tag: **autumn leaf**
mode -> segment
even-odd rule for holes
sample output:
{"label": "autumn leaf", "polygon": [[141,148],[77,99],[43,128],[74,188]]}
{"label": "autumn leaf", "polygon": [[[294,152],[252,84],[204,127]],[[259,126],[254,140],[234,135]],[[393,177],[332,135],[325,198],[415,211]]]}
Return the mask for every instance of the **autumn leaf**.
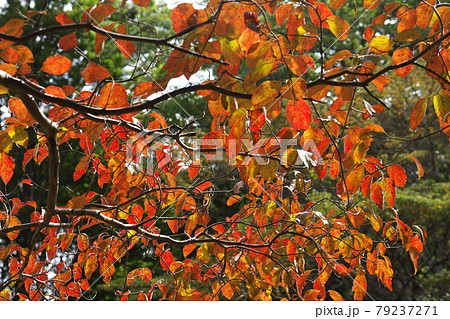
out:
{"label": "autumn leaf", "polygon": [[2,152],[0,152],[0,178],[2,179],[3,183],[7,184],[11,179],[14,173],[15,165],[13,158],[9,156]]}
{"label": "autumn leaf", "polygon": [[448,113],[450,113],[450,95],[447,94],[443,92],[440,92],[433,97],[434,106],[436,114],[441,122],[445,119],[444,118],[448,117]]}
{"label": "autumn leaf", "polygon": [[36,120],[33,118],[24,104],[21,99],[15,97],[11,97],[8,101],[8,106],[10,110],[18,120],[30,126],[36,123]]}
{"label": "autumn leaf", "polygon": [[71,60],[65,57],[60,55],[55,55],[57,56],[52,56],[47,58],[44,62],[42,67],[41,70],[47,73],[57,75],[61,75],[67,72],[70,68],[72,64]]}
{"label": "autumn leaf", "polygon": [[406,185],[407,177],[406,173],[404,169],[404,168],[397,164],[395,164],[387,167],[387,171],[389,176],[394,182],[395,186],[399,187],[403,187]]}
{"label": "autumn leaf", "polygon": [[367,283],[366,276],[362,274],[360,276],[359,273],[353,281],[352,291],[354,292],[354,299],[355,301],[359,301],[363,300],[367,292]]}
{"label": "autumn leaf", "polygon": [[246,126],[247,112],[245,109],[237,109],[231,116],[229,121],[230,133],[230,137],[233,138],[237,139],[241,138],[244,134],[246,130]]}
{"label": "autumn leaf", "polygon": [[[130,58],[133,53],[134,53],[136,49],[136,45],[132,42],[127,40],[117,39],[116,41],[116,45],[117,45],[119,49],[125,57],[126,58]],[[117,33],[126,34],[127,34],[126,25],[124,24],[120,24],[117,29]]]}
{"label": "autumn leaf", "polygon": [[197,10],[195,10],[192,4],[188,3],[181,3],[176,6],[172,11],[171,15],[172,25],[175,32],[180,32],[190,26],[189,19]]}
{"label": "autumn leaf", "polygon": [[[393,65],[399,64],[407,61],[413,57],[413,54],[411,50],[407,47],[402,47],[404,48],[399,48],[394,51],[392,57],[392,61]],[[403,77],[406,77],[411,71],[413,67],[413,65],[411,64],[394,70],[399,75]]]}
{"label": "autumn leaf", "polygon": [[201,165],[201,161],[200,160],[196,160],[191,163],[188,168],[188,174],[190,179],[193,180],[198,174],[200,170]]}
{"label": "autumn leaf", "polygon": [[389,52],[392,48],[394,44],[394,41],[387,36],[383,35],[382,35],[374,37],[370,42],[369,45],[372,47],[372,51],[377,54],[384,54]]}
{"label": "autumn leaf", "polygon": [[172,263],[174,262],[174,258],[171,252],[169,251],[165,251],[161,254],[160,263],[161,267],[165,270],[167,271]]}
{"label": "autumn leaf", "polygon": [[56,15],[55,20],[61,24],[62,25],[70,24],[74,24],[75,23],[67,14],[63,13],[58,13],[60,14]]}
{"label": "autumn leaf", "polygon": [[296,101],[289,101],[286,107],[286,116],[293,129],[300,130],[306,130],[311,122],[312,119],[310,107],[303,99]]}
{"label": "autumn leaf", "polygon": [[350,25],[344,20],[339,16],[335,15],[328,16],[326,20],[329,26],[331,32],[335,35],[338,40],[344,40],[348,38],[349,36]]}
{"label": "autumn leaf", "polygon": [[128,96],[126,91],[123,85],[119,83],[107,83],[101,88],[99,98],[97,102],[99,107],[106,108],[119,108],[124,107],[128,105]]}
{"label": "autumn leaf", "polygon": [[269,106],[264,104],[270,104],[274,99],[278,97],[282,84],[278,81],[265,81],[260,84],[256,89],[252,96],[252,103],[255,107],[258,106]]}
{"label": "autumn leaf", "polygon": [[84,266],[84,271],[87,279],[90,279],[92,275],[97,269],[99,265],[98,262],[98,258],[96,254],[90,254],[87,259]]}
{"label": "autumn leaf", "polygon": [[61,49],[65,51],[73,48],[78,44],[78,40],[75,32],[72,32],[60,38],[58,44]]}
{"label": "autumn leaf", "polygon": [[85,69],[80,72],[80,73],[84,78],[86,83],[93,83],[102,80],[111,76],[108,70],[105,68],[93,62],[89,62],[89,63]]}
{"label": "autumn leaf", "polygon": [[422,178],[424,174],[424,170],[422,166],[418,160],[413,156],[407,156],[410,158],[415,162],[418,172],[418,178],[420,179]]}
{"label": "autumn leaf", "polygon": [[416,130],[418,126],[419,126],[423,119],[426,111],[427,105],[427,98],[420,98],[416,103],[412,111],[410,118],[410,123],[411,129]]}
{"label": "autumn leaf", "polygon": [[100,22],[101,22],[112,13],[118,10],[109,4],[96,4],[89,9],[84,11],[81,17],[81,22],[83,23],[92,22],[96,24],[100,24]]}
{"label": "autumn leaf", "polygon": [[133,0],[134,4],[135,3],[139,6],[143,7],[147,7],[149,5],[150,1],[151,0]]}

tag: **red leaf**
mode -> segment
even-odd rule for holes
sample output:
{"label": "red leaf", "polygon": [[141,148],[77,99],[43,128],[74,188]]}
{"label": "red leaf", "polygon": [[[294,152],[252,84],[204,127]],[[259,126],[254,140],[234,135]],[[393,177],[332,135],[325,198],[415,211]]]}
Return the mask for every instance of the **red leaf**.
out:
{"label": "red leaf", "polygon": [[59,13],[54,19],[62,25],[71,24],[75,24],[75,23],[67,14],[63,13]]}
{"label": "red leaf", "polygon": [[91,83],[99,81],[111,76],[108,70],[105,68],[93,62],[89,62],[89,63],[85,69],[80,72],[81,75],[85,78],[85,82],[87,83]]}
{"label": "red leaf", "polygon": [[160,261],[160,263],[163,269],[167,271],[169,270],[170,265],[174,262],[174,258],[171,252],[169,251],[164,251],[161,256]]}
{"label": "red leaf", "polygon": [[70,68],[72,64],[71,60],[63,56],[59,55],[55,56],[53,56],[49,57],[45,60],[41,69],[43,71],[47,73],[57,75],[61,75],[67,72]]}
{"label": "red leaf", "polygon": [[61,49],[65,51],[73,48],[78,44],[78,40],[75,32],[72,32],[60,38],[58,44]]}
{"label": "red leaf", "polygon": [[404,187],[406,184],[407,180],[407,176],[405,171],[403,167],[397,164],[395,164],[388,167],[387,166],[387,171],[389,175],[389,177],[393,179],[395,186],[400,187]]}
{"label": "red leaf", "polygon": [[379,209],[383,209],[383,198],[382,189],[380,185],[379,181],[377,181],[373,183],[370,188],[370,198],[381,208]]}
{"label": "red leaf", "polygon": [[293,129],[300,130],[307,130],[312,119],[310,107],[303,99],[296,102],[294,101],[289,101],[286,108],[286,116]]}
{"label": "red leaf", "polygon": [[200,170],[201,165],[201,161],[199,160],[195,160],[197,161],[193,161],[189,166],[188,171],[189,178],[192,180],[197,176]]}
{"label": "red leaf", "polygon": [[0,177],[6,185],[9,181],[10,181],[12,177],[14,172],[15,164],[13,158],[2,152],[0,152]]}

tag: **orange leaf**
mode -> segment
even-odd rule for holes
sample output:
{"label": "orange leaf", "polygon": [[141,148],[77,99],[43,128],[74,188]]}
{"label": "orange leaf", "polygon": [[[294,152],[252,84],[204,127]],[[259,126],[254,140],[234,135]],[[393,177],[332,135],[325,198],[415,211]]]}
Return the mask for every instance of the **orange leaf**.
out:
{"label": "orange leaf", "polygon": [[178,5],[172,10],[171,17],[173,28],[175,32],[179,32],[187,28],[192,24],[190,20],[190,16],[191,17],[198,11],[194,9],[193,4],[183,3]]}
{"label": "orange leaf", "polygon": [[61,49],[65,51],[73,48],[78,44],[78,40],[75,32],[72,32],[60,38],[58,44]]}
{"label": "orange leaf", "polygon": [[227,206],[230,206],[237,202],[241,199],[241,197],[237,195],[232,195],[228,198],[227,202]]}
{"label": "orange leaf", "polygon": [[368,10],[372,10],[377,8],[381,3],[381,0],[364,0],[364,9]]}
{"label": "orange leaf", "polygon": [[89,248],[89,239],[87,235],[85,234],[78,234],[77,239],[77,246],[80,251],[83,251]]}
{"label": "orange leaf", "polygon": [[67,72],[70,68],[72,64],[71,60],[65,57],[60,55],[55,55],[57,56],[53,56],[49,57],[45,60],[41,69],[44,72],[51,74],[57,75],[61,75]]}
{"label": "orange leaf", "polygon": [[140,279],[144,281],[145,282],[149,282],[152,278],[152,273],[150,269],[146,268],[138,268],[129,272],[127,276],[126,283],[128,285],[129,285],[137,279]]}
{"label": "orange leaf", "polygon": [[[392,61],[393,65],[399,64],[403,62],[407,61],[413,57],[413,52],[407,47],[402,47],[404,48],[399,48],[394,51],[392,57]],[[394,70],[399,75],[403,77],[405,77],[409,74],[413,67],[413,65],[412,64],[405,66]]]}
{"label": "orange leaf", "polygon": [[300,77],[304,75],[307,71],[308,70],[308,66],[304,59],[303,60],[302,56],[296,56],[289,55],[285,56],[286,63],[289,69],[296,75]]}
{"label": "orange leaf", "polygon": [[111,76],[108,70],[105,68],[93,62],[89,62],[89,63],[85,69],[80,72],[81,75],[85,78],[85,82],[87,83],[91,83],[99,81]]}
{"label": "orange leaf", "polygon": [[136,97],[136,96],[142,99],[144,99],[149,96],[155,92],[159,90],[159,88],[152,82],[143,82],[136,86],[135,90],[134,91],[133,96]]}
{"label": "orange leaf", "polygon": [[106,108],[119,108],[124,107],[128,105],[128,96],[126,91],[123,85],[119,83],[107,83],[101,88],[99,98],[97,102],[99,107]]}
{"label": "orange leaf", "polygon": [[81,22],[83,23],[92,22],[96,24],[98,24],[102,21],[112,13],[116,11],[117,9],[112,6],[108,4],[97,4],[92,7],[86,11],[84,11],[81,17]]}
{"label": "orange leaf", "polygon": [[364,167],[361,165],[356,168],[349,173],[345,179],[347,190],[349,194],[353,194],[359,189],[362,178],[363,180],[364,174]]}
{"label": "orange leaf", "polygon": [[133,0],[134,4],[135,3],[139,6],[143,7],[147,7],[149,5],[150,1],[151,0]]}
{"label": "orange leaf", "polygon": [[[15,216],[8,216],[7,218],[4,226],[7,228],[16,226],[21,224],[20,220]],[[16,231],[6,233],[6,235],[8,238],[8,239],[12,241],[16,239],[18,236],[20,232],[20,230],[16,230]],[[0,153],[0,176],[2,168],[1,167],[3,163],[3,160],[1,154],[3,153]]]}
{"label": "orange leaf", "polygon": [[334,301],[345,301],[345,300],[337,291],[333,290],[329,290],[328,292],[330,296],[333,300]]}
{"label": "orange leaf", "polygon": [[418,160],[413,156],[406,156],[412,159],[415,163],[417,167],[418,173],[418,178],[420,179],[422,178],[424,174],[424,170],[422,166]]}
{"label": "orange leaf", "polygon": [[365,296],[367,292],[367,281],[365,275],[361,274],[362,275],[358,274],[354,280],[353,283],[352,291],[354,292],[354,300],[357,301],[362,301]]}
{"label": "orange leaf", "polygon": [[3,59],[4,62],[9,63],[15,64],[16,63],[19,61],[19,55],[17,51],[13,48],[7,47],[9,48],[6,48],[2,51],[0,53],[0,58]]}
{"label": "orange leaf", "polygon": [[6,185],[12,178],[14,172],[15,164],[13,158],[9,156],[2,152],[0,152],[0,177]]}
{"label": "orange leaf", "polygon": [[288,120],[292,127],[296,130],[307,130],[312,119],[310,107],[302,98],[296,102],[294,101],[289,101],[286,107],[286,116]]}
{"label": "orange leaf", "polygon": [[90,254],[85,263],[84,268],[85,275],[87,279],[90,279],[92,275],[97,269],[99,265],[97,255],[93,254]]}
{"label": "orange leaf", "polygon": [[318,2],[319,3],[315,2],[314,8],[310,6],[308,6],[309,15],[311,20],[314,25],[318,26],[321,24],[321,20],[323,21],[327,19],[328,17],[333,15],[332,11],[330,10],[326,4]]}
{"label": "orange leaf", "polygon": [[406,185],[407,177],[406,173],[403,167],[397,164],[395,164],[388,167],[387,166],[387,171],[389,175],[389,177],[393,179],[395,186],[399,187],[403,187]]}
{"label": "orange leaf", "polygon": [[423,245],[419,237],[419,235],[414,235],[411,239],[411,245],[409,250],[409,254],[414,266],[415,270],[414,275],[417,273],[418,267],[418,261],[419,255],[423,250]]}
{"label": "orange leaf", "polygon": [[278,81],[273,81],[275,80],[271,81],[266,81],[261,83],[256,89],[252,96],[252,104],[255,106],[267,106],[265,105],[260,105],[264,103],[268,104],[278,97],[282,84]]}
{"label": "orange leaf", "polygon": [[285,4],[284,4],[279,7],[278,8],[276,12],[276,21],[279,26],[283,25],[286,20],[290,17],[294,8],[293,4],[289,3]]}
{"label": "orange leaf", "polygon": [[422,121],[427,107],[427,98],[422,98],[418,100],[413,109],[410,118],[410,125],[413,130],[416,130]]}
{"label": "orange leaf", "polygon": [[[135,45],[130,41],[118,39],[117,38],[116,43],[119,48],[119,49],[125,57],[126,58],[130,58],[133,53],[134,53],[136,49],[136,45]],[[117,33],[126,34],[127,34],[126,28],[126,24],[120,24],[117,30]]]}
{"label": "orange leaf", "polygon": [[169,228],[172,232],[173,233],[175,234],[178,230],[179,229],[179,225],[178,220],[174,219],[172,220],[167,220],[167,224]]}
{"label": "orange leaf", "polygon": [[234,294],[234,289],[230,284],[228,281],[222,288],[222,294],[229,300],[231,300]]}
{"label": "orange leaf", "polygon": [[395,203],[395,192],[394,181],[390,178],[385,178],[384,189],[385,193],[385,197],[387,204],[391,207],[393,207]]}
{"label": "orange leaf", "polygon": [[382,189],[380,185],[379,181],[373,182],[370,188],[370,198],[381,208],[379,209],[383,209],[383,198]]}
{"label": "orange leaf", "polygon": [[28,124],[26,125],[30,126],[37,122],[36,121],[31,115],[24,104],[21,99],[15,97],[11,97],[8,101],[8,106],[10,110],[17,119],[23,123]]}
{"label": "orange leaf", "polygon": [[229,122],[230,132],[229,136],[231,137],[229,138],[234,138],[238,139],[242,137],[245,133],[246,131],[246,127],[247,111],[243,108],[236,110],[231,116]]}
{"label": "orange leaf", "polygon": [[183,255],[185,258],[196,248],[196,244],[188,244],[183,247]]}

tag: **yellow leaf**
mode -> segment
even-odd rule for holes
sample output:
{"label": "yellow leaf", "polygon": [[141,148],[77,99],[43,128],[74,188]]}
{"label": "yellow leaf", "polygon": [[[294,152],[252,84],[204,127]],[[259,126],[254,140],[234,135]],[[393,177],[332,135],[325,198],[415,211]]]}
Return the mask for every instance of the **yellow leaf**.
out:
{"label": "yellow leaf", "polygon": [[343,40],[347,39],[349,35],[348,32],[350,29],[350,27],[348,23],[340,17],[336,15],[328,16],[326,20],[332,33],[336,36],[338,40]]}
{"label": "yellow leaf", "polygon": [[370,46],[372,47],[372,51],[377,54],[381,54],[388,53],[392,48],[394,44],[394,41],[387,36],[383,35],[379,35],[381,36],[374,37],[370,42]]}
{"label": "yellow leaf", "polygon": [[237,139],[241,138],[244,134],[246,130],[246,126],[247,112],[246,110],[241,108],[237,110],[232,114],[229,122],[230,132],[229,136]]}
{"label": "yellow leaf", "polygon": [[266,106],[260,104],[266,103],[268,104],[278,97],[282,84],[278,81],[265,81],[258,86],[252,96],[252,104],[255,106]]}

